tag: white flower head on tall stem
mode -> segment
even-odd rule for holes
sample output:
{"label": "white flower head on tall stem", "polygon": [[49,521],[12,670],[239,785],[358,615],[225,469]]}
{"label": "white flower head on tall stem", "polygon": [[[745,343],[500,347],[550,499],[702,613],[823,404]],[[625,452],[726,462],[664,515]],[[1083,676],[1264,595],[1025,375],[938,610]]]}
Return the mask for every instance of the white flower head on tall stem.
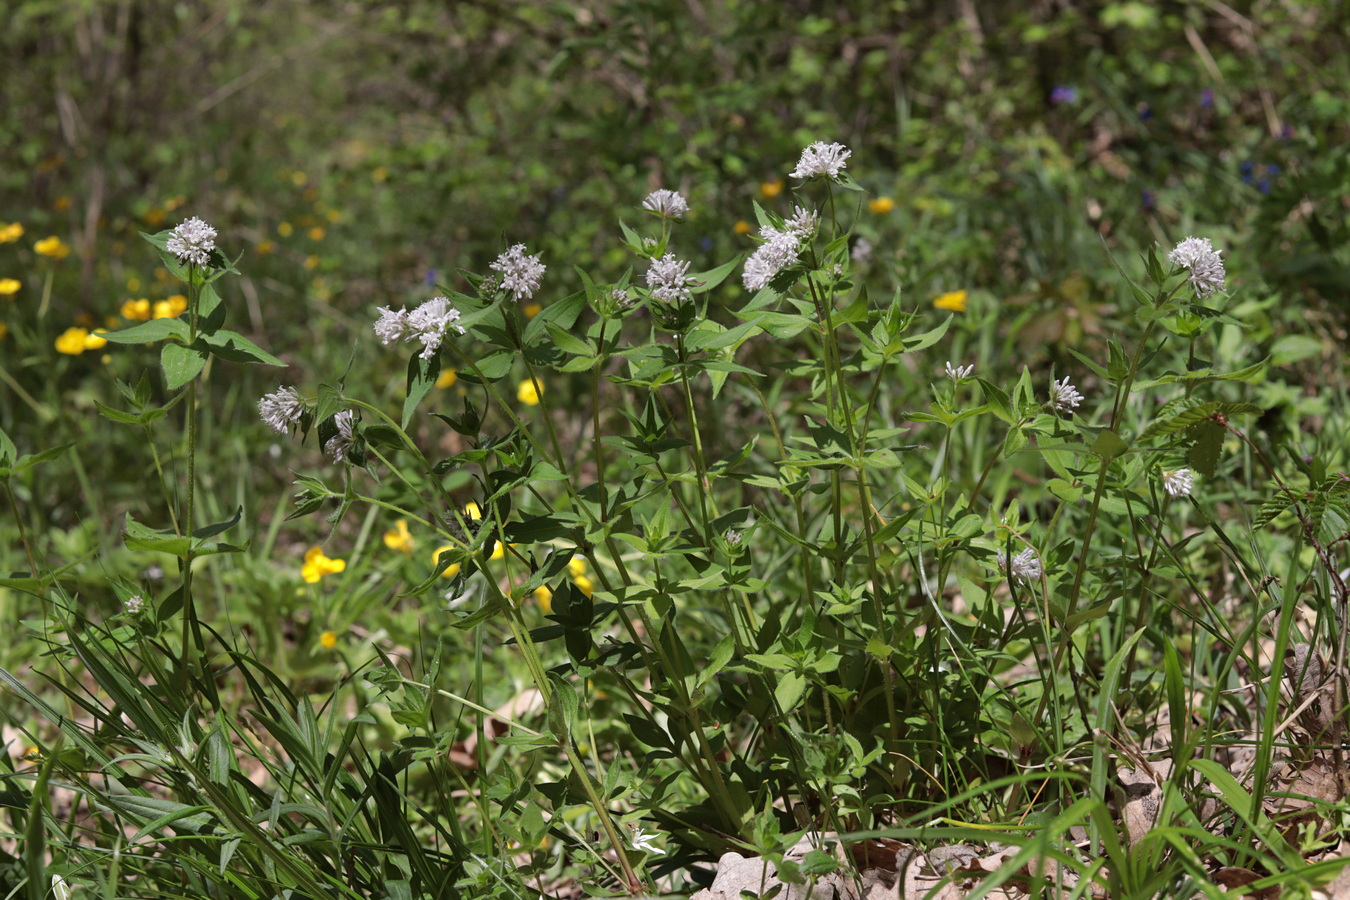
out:
{"label": "white flower head on tall stem", "polygon": [[380,316],[374,327],[375,334],[385,346],[405,339],[409,333],[408,313],[406,309],[395,310],[385,307],[379,308]]}
{"label": "white flower head on tall stem", "polygon": [[529,299],[539,287],[546,268],[537,255],[531,256],[525,254],[525,244],[515,244],[488,266],[502,273],[502,288],[512,293],[515,300]]}
{"label": "white flower head on tall stem", "polygon": [[1009,561],[1005,552],[999,550],[997,557],[999,568],[1007,573],[1013,578],[1024,583],[1030,583],[1039,579],[1042,574],[1042,564],[1036,552],[1028,547],[1017,554]]}
{"label": "white flower head on tall stem", "polygon": [[453,326],[461,335],[465,333],[465,329],[457,324],[461,314],[446,297],[437,297],[422,304],[407,316],[406,340],[415,338],[421,341],[424,348],[420,356],[424,359],[430,359],[440,347],[445,336]]}
{"label": "white flower head on tall stem", "polygon": [[653,297],[670,304],[676,304],[692,299],[691,286],[696,282],[686,274],[691,262],[678,260],[673,253],[668,253],[660,259],[653,261],[645,277]]}
{"label": "white flower head on tall stem", "polygon": [[343,410],[334,416],[334,423],[337,429],[337,433],[329,439],[324,448],[325,452],[332,458],[335,463],[341,463],[347,460],[355,440],[354,428],[355,422],[355,413],[351,410]]}
{"label": "white flower head on tall stem", "polygon": [[1176,498],[1189,496],[1193,490],[1194,478],[1192,471],[1187,467],[1163,473],[1164,488],[1171,497]]}
{"label": "white flower head on tall stem", "polygon": [[1069,413],[1079,406],[1084,397],[1070,382],[1069,377],[1052,382],[1049,404],[1057,413]]}
{"label": "white flower head on tall stem", "polygon": [[974,368],[973,364],[962,366],[953,366],[949,360],[945,367],[945,375],[954,382],[960,382],[970,377],[973,372]]}
{"label": "white flower head on tall stem", "polygon": [[642,203],[643,208],[661,218],[674,220],[683,218],[689,211],[688,203],[680,193],[665,189],[659,189],[649,194]]}
{"label": "white flower head on tall stem", "polygon": [[259,412],[264,422],[276,432],[284,434],[300,423],[305,407],[302,397],[294,387],[284,386],[276,391],[268,394],[259,400]]}
{"label": "white flower head on tall stem", "polygon": [[192,217],[176,227],[167,241],[167,250],[183,262],[193,262],[202,267],[208,264],[210,254],[215,248],[216,230],[199,218]]}
{"label": "white flower head on tall stem", "polygon": [[813,143],[804,149],[797,166],[791,174],[792,178],[807,179],[818,176],[837,178],[846,165],[846,161],[852,152],[840,143],[827,144],[822,141]]}
{"label": "white flower head on tall stem", "polygon": [[760,234],[761,244],[746,262],[743,273],[743,283],[747,290],[760,291],[781,271],[797,263],[803,245],[811,240],[815,233],[819,217],[815,211],[798,206],[794,208],[793,217],[785,221],[782,229],[767,225],[761,228]]}
{"label": "white flower head on tall stem", "polygon": [[858,237],[855,241],[850,254],[852,261],[860,265],[866,265],[871,261],[874,249],[872,244],[866,237]]}
{"label": "white flower head on tall stem", "polygon": [[1223,262],[1218,251],[1214,249],[1209,239],[1204,238],[1188,237],[1174,248],[1167,257],[1174,266],[1184,267],[1190,271],[1189,279],[1198,298],[1206,298],[1216,291],[1224,289],[1226,276]]}

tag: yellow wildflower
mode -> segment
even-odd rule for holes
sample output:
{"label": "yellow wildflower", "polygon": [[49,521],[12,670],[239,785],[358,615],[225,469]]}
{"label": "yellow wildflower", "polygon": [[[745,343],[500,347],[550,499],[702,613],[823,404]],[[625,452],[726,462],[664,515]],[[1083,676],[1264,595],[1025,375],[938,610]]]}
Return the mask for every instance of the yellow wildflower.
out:
{"label": "yellow wildflower", "polygon": [[532,302],[523,307],[523,314],[527,319],[531,319],[537,315],[542,311],[542,304]]}
{"label": "yellow wildflower", "polygon": [[53,209],[59,212],[63,212],[69,209],[71,205],[71,198],[68,196],[59,196],[53,203]]}
{"label": "yellow wildflower", "polygon": [[21,282],[16,279],[10,278],[0,279],[0,296],[10,296],[16,293],[22,287]]}
{"label": "yellow wildflower", "polygon": [[372,180],[378,183],[387,180],[389,173],[388,169],[382,165],[374,169],[371,174]]}
{"label": "yellow wildflower", "polygon": [[101,328],[86,336],[84,340],[84,349],[91,350],[101,349],[108,344],[106,339],[99,337],[99,333],[106,333],[108,329]]}
{"label": "yellow wildflower", "polygon": [[537,405],[540,401],[541,387],[535,381],[526,379],[519,384],[517,394],[517,399],[522,403],[529,406]]}
{"label": "yellow wildflower", "polygon": [[784,182],[780,179],[761,183],[759,190],[761,196],[767,199],[771,199],[779,195],[782,191],[784,187]]}
{"label": "yellow wildflower", "polygon": [[963,289],[956,291],[948,292],[941,295],[934,300],[933,304],[936,308],[946,310],[957,312],[964,312],[966,308],[968,292]]}
{"label": "yellow wildflower", "polygon": [[144,219],[149,226],[156,226],[162,224],[166,217],[166,210],[157,207],[152,209],[145,213]]}
{"label": "yellow wildflower", "polygon": [[872,213],[879,214],[889,213],[895,208],[896,204],[894,200],[887,196],[872,199],[868,205],[869,209]]}
{"label": "yellow wildflower", "polygon": [[[434,551],[431,558],[433,567],[439,565],[440,558],[443,553],[454,550],[453,545],[445,545]],[[460,563],[451,563],[442,574],[442,577],[449,578],[454,577],[460,570]]]}
{"label": "yellow wildflower", "polygon": [[293,227],[290,222],[283,221],[277,225],[277,232],[280,237],[289,237],[293,232]]}
{"label": "yellow wildflower", "polygon": [[436,381],[436,387],[441,388],[448,388],[454,385],[457,381],[457,370],[453,369],[448,369],[441,372]]}
{"label": "yellow wildflower", "polygon": [[63,259],[70,254],[70,247],[58,237],[50,236],[35,242],[34,249],[39,254],[57,260]]}
{"label": "yellow wildflower", "polygon": [[414,545],[414,541],[409,531],[405,520],[398,519],[395,528],[385,532],[383,537],[385,545],[392,550],[410,555]]}
{"label": "yellow wildflower", "polygon": [[7,243],[16,241],[24,234],[24,227],[21,223],[15,222],[0,226],[0,243]]}
{"label": "yellow wildflower", "polygon": [[154,319],[171,318],[176,318],[186,311],[188,303],[187,298],[183,295],[177,294],[171,296],[165,300],[156,302],[153,307],[153,315]]}
{"label": "yellow wildflower", "polygon": [[326,217],[330,223],[336,224],[342,220],[343,214],[340,210],[331,209],[326,212]]}
{"label": "yellow wildflower", "polygon": [[551,590],[547,585],[542,585],[533,591],[533,597],[539,605],[541,609],[546,615],[550,613],[553,595]]}
{"label": "yellow wildflower", "polygon": [[79,327],[71,327],[61,334],[55,341],[55,347],[58,352],[69,355],[81,355],[86,348],[86,343],[89,333],[87,329]]}
{"label": "yellow wildflower", "polygon": [[307,175],[301,171],[296,171],[290,174],[291,180],[294,185],[299,186],[304,186],[308,180]]}
{"label": "yellow wildflower", "polygon": [[733,227],[734,233],[738,235],[744,235],[749,234],[752,230],[750,223],[744,220],[738,220]]}
{"label": "yellow wildflower", "polygon": [[308,583],[317,583],[325,574],[339,573],[345,570],[346,562],[340,559],[329,558],[324,555],[321,547],[315,546],[306,553],[301,575],[304,581]]}
{"label": "yellow wildflower", "polygon": [[147,321],[151,316],[151,305],[148,299],[129,299],[122,305],[120,313],[123,318],[135,321]]}
{"label": "yellow wildflower", "polygon": [[[171,211],[175,210],[184,205],[187,199],[184,195],[177,195],[166,200],[164,205],[166,210]],[[223,170],[218,169],[216,174],[218,180],[225,180],[219,176]]]}
{"label": "yellow wildflower", "polygon": [[317,267],[319,263],[319,258],[315,255],[310,255],[306,257],[303,265],[305,269],[311,271]]}
{"label": "yellow wildflower", "polygon": [[324,239],[326,233],[324,228],[316,225],[310,228],[308,234],[310,239],[314,241],[320,241]]}
{"label": "yellow wildflower", "polygon": [[575,579],[584,576],[587,570],[587,564],[585,558],[581,556],[573,556],[568,563],[568,569],[569,575]]}
{"label": "yellow wildflower", "polygon": [[470,501],[464,508],[463,513],[469,520],[474,521],[480,520],[484,517],[481,508],[475,501]]}
{"label": "yellow wildflower", "polygon": [[257,245],[256,250],[259,255],[267,255],[271,253],[275,250],[275,243],[269,239],[264,239]]}
{"label": "yellow wildflower", "polygon": [[324,630],[319,637],[319,643],[322,648],[326,650],[331,650],[336,647],[338,640],[337,636],[333,631]]}
{"label": "yellow wildflower", "polygon": [[576,587],[589,597],[593,596],[593,585],[590,579],[584,575],[574,577],[573,581]]}

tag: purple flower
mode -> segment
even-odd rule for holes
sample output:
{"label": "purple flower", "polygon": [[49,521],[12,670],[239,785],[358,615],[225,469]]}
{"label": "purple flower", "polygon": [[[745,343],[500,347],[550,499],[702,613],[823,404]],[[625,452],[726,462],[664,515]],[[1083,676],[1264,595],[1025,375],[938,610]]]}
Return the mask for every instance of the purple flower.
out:
{"label": "purple flower", "polygon": [[1147,121],[1151,119],[1153,114],[1152,113],[1151,106],[1146,102],[1140,102],[1137,107],[1138,115],[1141,121]]}
{"label": "purple flower", "polygon": [[1205,88],[1201,94],[1200,103],[1202,108],[1212,108],[1214,103],[1214,93],[1212,88]]}
{"label": "purple flower", "polygon": [[1065,85],[1055,86],[1050,96],[1050,101],[1052,105],[1057,105],[1075,102],[1077,95],[1076,88]]}
{"label": "purple flower", "polygon": [[1156,204],[1156,198],[1153,192],[1149,190],[1143,190],[1141,196],[1141,202],[1142,206],[1145,211],[1154,211]]}

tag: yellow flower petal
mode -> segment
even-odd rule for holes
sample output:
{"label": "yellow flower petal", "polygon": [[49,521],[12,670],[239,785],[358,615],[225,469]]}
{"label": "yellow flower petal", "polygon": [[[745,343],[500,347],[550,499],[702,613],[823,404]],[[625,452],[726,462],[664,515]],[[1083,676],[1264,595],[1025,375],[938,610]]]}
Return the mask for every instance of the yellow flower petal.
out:
{"label": "yellow flower petal", "polygon": [[457,370],[453,369],[448,369],[442,371],[438,377],[436,383],[436,387],[444,389],[453,386],[457,381]]}
{"label": "yellow flower petal", "polygon": [[518,387],[517,396],[518,401],[526,405],[531,406],[537,405],[540,401],[540,387],[536,382],[529,380],[525,380],[520,383]]}
{"label": "yellow flower petal", "polygon": [[465,516],[472,521],[482,520],[483,516],[482,509],[476,502],[471,501],[465,505],[463,512]]}
{"label": "yellow flower petal", "polygon": [[733,227],[734,233],[738,235],[747,235],[752,229],[750,223],[744,220],[738,220]]}
{"label": "yellow flower petal", "polygon": [[92,333],[87,335],[84,340],[84,349],[91,350],[101,349],[108,344],[106,339],[99,337],[99,332],[106,333],[108,329],[97,329]]}
{"label": "yellow flower petal", "polygon": [[[433,567],[438,566],[442,553],[456,549],[451,545],[444,545],[433,552],[431,559]],[[442,574],[442,577],[449,578],[453,577],[459,573],[461,567],[459,563],[451,563]]]}
{"label": "yellow flower petal", "polygon": [[523,307],[523,314],[528,319],[532,319],[542,311],[542,305],[538,303],[529,303]]}
{"label": "yellow flower petal", "polygon": [[587,569],[587,564],[585,558],[581,556],[573,556],[568,563],[568,570],[570,577],[577,578],[583,577]]}
{"label": "yellow flower petal", "polygon": [[0,280],[0,296],[9,296],[14,294],[23,286],[19,280],[11,278],[4,278]]}
{"label": "yellow flower petal", "polygon": [[345,570],[347,564],[344,560],[328,558],[324,555],[321,547],[316,546],[307,551],[302,569],[302,579],[308,583],[317,583],[324,575],[329,574],[339,573]]}
{"label": "yellow flower petal", "polygon": [[123,318],[134,321],[147,321],[151,316],[151,305],[148,299],[143,298],[134,300],[129,299],[122,305],[120,313]]}
{"label": "yellow flower petal", "polygon": [[963,289],[961,290],[945,293],[936,298],[932,303],[936,308],[946,310],[958,312],[964,312],[966,308],[968,292]]}
{"label": "yellow flower petal", "polygon": [[41,255],[54,259],[63,259],[70,254],[70,247],[58,237],[50,236],[36,242],[34,246],[35,251]]}
{"label": "yellow flower petal", "polygon": [[61,334],[55,341],[55,347],[58,352],[69,355],[81,355],[86,348],[85,342],[89,335],[88,329],[77,327],[71,327]]}
{"label": "yellow flower petal", "polygon": [[553,595],[551,589],[544,584],[534,590],[533,597],[539,605],[541,609],[547,616],[551,611],[552,599]]}
{"label": "yellow flower petal", "polygon": [[761,183],[759,190],[762,197],[767,199],[771,199],[779,195],[782,191],[784,187],[784,182],[780,179]]}
{"label": "yellow flower petal", "polygon": [[331,631],[323,631],[319,638],[319,643],[322,648],[326,650],[331,650],[336,647],[338,640],[337,635]]}
{"label": "yellow flower petal", "polygon": [[891,212],[896,206],[895,201],[889,197],[884,196],[872,199],[868,205],[870,212],[877,214],[883,214]]}
{"label": "yellow flower petal", "polygon": [[393,551],[411,554],[414,544],[412,536],[407,527],[405,520],[399,519],[396,523],[395,528],[385,532],[383,537],[385,545]]}
{"label": "yellow flower petal", "polygon": [[588,577],[583,575],[574,578],[573,580],[576,587],[589,597],[593,596],[593,585]]}
{"label": "yellow flower petal", "polygon": [[0,226],[0,243],[7,243],[17,241],[24,233],[24,227],[21,223],[15,222]]}

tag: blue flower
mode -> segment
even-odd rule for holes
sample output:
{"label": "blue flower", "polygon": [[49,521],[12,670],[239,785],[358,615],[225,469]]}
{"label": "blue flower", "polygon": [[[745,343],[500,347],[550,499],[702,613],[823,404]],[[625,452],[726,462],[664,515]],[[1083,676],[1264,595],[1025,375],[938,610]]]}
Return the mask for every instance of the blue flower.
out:
{"label": "blue flower", "polygon": [[1055,86],[1050,96],[1050,101],[1052,105],[1057,105],[1065,103],[1071,103],[1076,100],[1077,94],[1075,87],[1065,85]]}
{"label": "blue flower", "polygon": [[1212,108],[1214,104],[1214,93],[1212,88],[1205,88],[1202,92],[1200,102],[1202,108]]}

